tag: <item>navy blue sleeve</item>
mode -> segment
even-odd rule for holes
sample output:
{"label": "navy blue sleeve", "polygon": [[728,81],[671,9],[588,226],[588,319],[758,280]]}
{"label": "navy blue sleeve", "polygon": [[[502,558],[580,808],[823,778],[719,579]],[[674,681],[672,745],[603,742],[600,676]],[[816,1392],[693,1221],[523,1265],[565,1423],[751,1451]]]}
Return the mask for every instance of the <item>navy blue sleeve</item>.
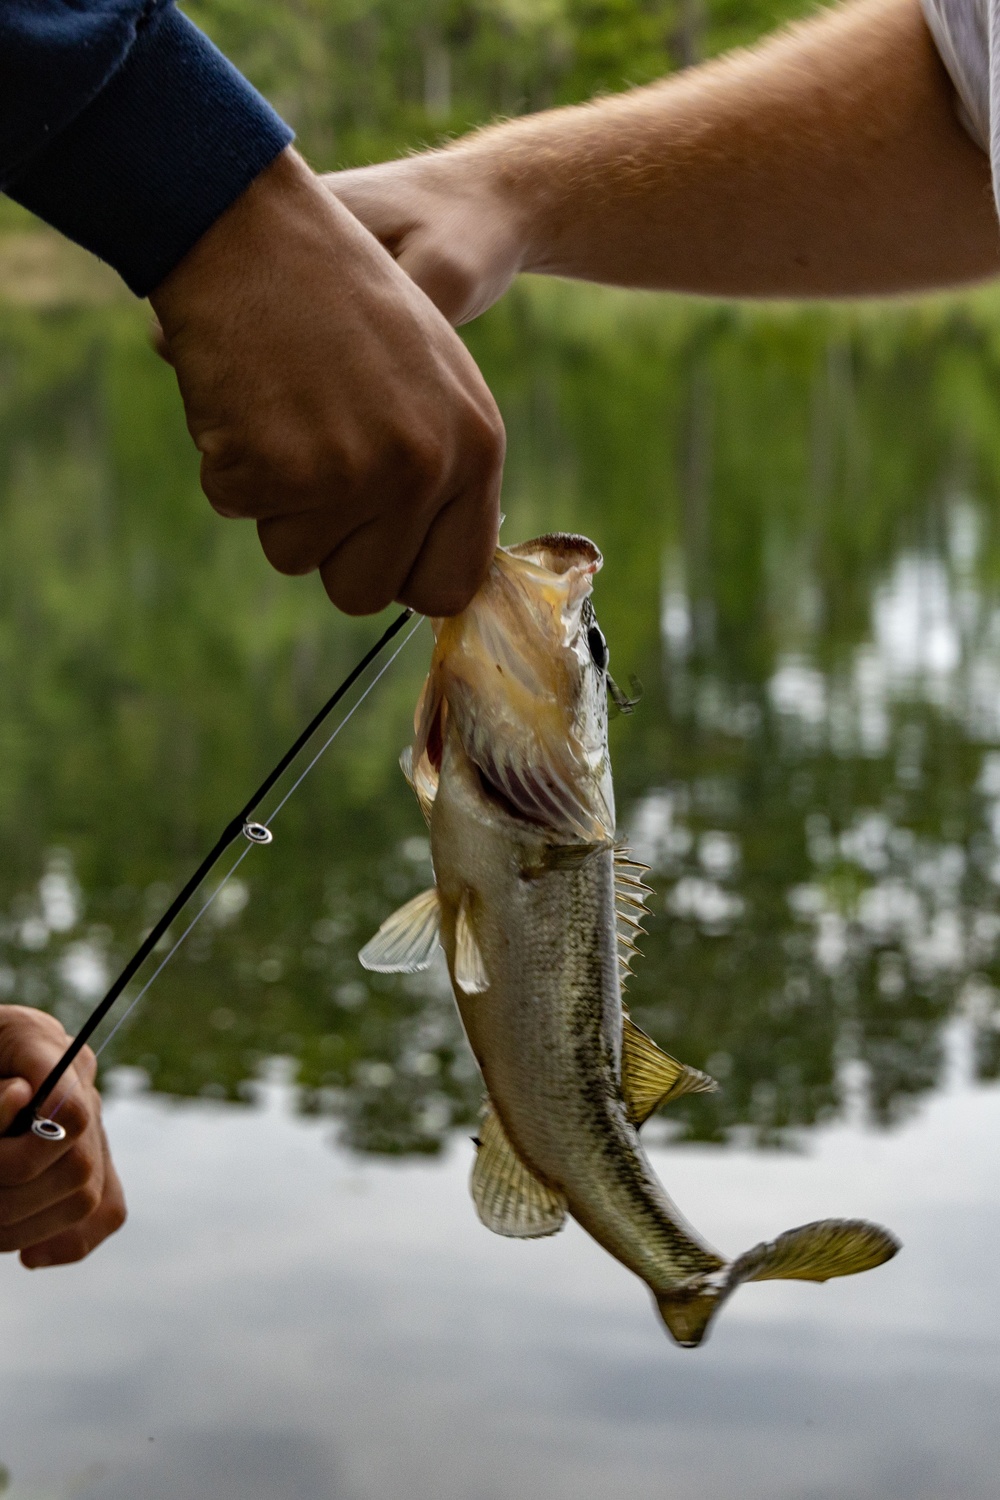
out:
{"label": "navy blue sleeve", "polygon": [[152,291],[216,219],[292,139],[292,131],[206,37],[167,0],[0,0],[0,189],[113,266],[138,296]]}

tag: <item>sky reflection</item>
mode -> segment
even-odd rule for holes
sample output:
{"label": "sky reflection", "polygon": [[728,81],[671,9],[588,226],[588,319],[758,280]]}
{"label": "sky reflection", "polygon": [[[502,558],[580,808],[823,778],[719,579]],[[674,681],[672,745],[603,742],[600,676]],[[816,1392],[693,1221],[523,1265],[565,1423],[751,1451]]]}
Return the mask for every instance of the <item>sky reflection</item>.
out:
{"label": "sky reflection", "polygon": [[295,1118],[287,1085],[270,1083],[261,1110],[209,1104],[176,1107],[142,1094],[118,1098],[109,1109],[110,1134],[130,1192],[132,1217],[125,1231],[82,1267],[28,1275],[8,1261],[0,1270],[3,1327],[0,1386],[12,1500],[399,1500],[509,1500],[529,1494],[584,1500],[619,1493],[684,1500],[937,1500],[993,1497],[998,1445],[994,1396],[1000,1358],[1000,1297],[992,1254],[1000,1233],[992,1143],[1000,1126],[1000,1091],[968,1084],[968,1033],[952,1035],[951,1083],[913,1123],[877,1138],[845,1124],[814,1133],[796,1154],[686,1147],[653,1149],[654,1165],[686,1213],[720,1247],[731,1252],[795,1223],[828,1214],[871,1215],[902,1236],[904,1252],[876,1273],[819,1287],[786,1283],[743,1288],[725,1309],[704,1350],[678,1351],[659,1328],[644,1288],[573,1226],[551,1240],[523,1245],[495,1239],[477,1223],[465,1186],[472,1148],[463,1136],[439,1165],[385,1163],[331,1149],[329,1125]]}

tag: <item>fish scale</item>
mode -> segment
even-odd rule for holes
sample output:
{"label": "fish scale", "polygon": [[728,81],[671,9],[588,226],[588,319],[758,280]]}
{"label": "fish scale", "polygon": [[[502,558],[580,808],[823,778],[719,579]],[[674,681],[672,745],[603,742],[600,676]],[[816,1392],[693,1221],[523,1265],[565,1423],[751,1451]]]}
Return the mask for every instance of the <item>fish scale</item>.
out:
{"label": "fish scale", "polygon": [[615,845],[614,802],[607,738],[608,651],[589,597],[601,554],[585,537],[553,535],[498,552],[486,582],[463,615],[435,623],[436,649],[416,713],[413,749],[401,762],[429,824],[435,886],[388,919],[359,956],[367,967],[385,972],[418,970],[430,963],[437,940],[444,949],[455,999],[487,1092],[471,1189],[482,1222],[505,1237],[538,1238],[557,1232],[569,1213],[593,1238],[646,1283],[671,1337],[686,1347],[700,1343],[716,1311],[741,1282],[773,1278],[821,1280],[872,1268],[893,1256],[899,1245],[887,1231],[862,1221],[828,1220],[795,1228],[727,1263],[685,1220],[654,1173],[637,1132],[654,1109],[682,1094],[716,1087],[706,1075],[667,1056],[629,1019],[621,995],[645,912],[645,868]]}

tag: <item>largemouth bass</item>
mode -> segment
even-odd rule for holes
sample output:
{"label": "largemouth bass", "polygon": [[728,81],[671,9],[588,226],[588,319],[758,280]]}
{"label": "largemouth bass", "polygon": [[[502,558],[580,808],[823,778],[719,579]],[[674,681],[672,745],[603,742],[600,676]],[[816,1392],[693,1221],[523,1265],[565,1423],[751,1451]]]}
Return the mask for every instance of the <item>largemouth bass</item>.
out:
{"label": "largemouth bass", "polygon": [[553,535],[497,551],[489,576],[469,607],[458,617],[436,620],[432,664],[415,715],[415,739],[401,762],[429,825],[435,885],[389,918],[360,954],[362,965],[382,973],[425,969],[442,944],[461,1018],[487,1090],[470,1189],[481,1221],[498,1234],[531,1239],[556,1233],[569,1215],[648,1285],[671,1337],[688,1348],[701,1342],[715,1312],[741,1282],[778,1278],[823,1280],[872,1268],[893,1256],[899,1244],[885,1229],[862,1221],[826,1220],[801,1226],[728,1262],[698,1235],[670,1200],[643,1151],[638,1129],[655,1109],[687,1092],[715,1088],[714,1080],[666,1055],[629,1018],[622,997],[645,905],[644,871],[617,842],[608,738],[608,651],[589,597],[601,555],[586,537]]}

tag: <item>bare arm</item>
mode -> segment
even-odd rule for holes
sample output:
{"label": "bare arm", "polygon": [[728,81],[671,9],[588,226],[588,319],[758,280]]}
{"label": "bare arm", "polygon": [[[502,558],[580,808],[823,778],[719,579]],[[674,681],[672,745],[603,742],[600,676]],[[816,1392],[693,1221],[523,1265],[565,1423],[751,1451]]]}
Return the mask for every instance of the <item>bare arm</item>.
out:
{"label": "bare arm", "polygon": [[464,321],[495,301],[519,270],[632,286],[736,297],[825,297],[899,293],[976,281],[1000,273],[1000,238],[987,158],[970,139],[956,117],[954,93],[915,0],[857,0],[772,37],[759,45],[645,89],[488,128],[442,151],[326,179],[340,197],[376,233],[453,321]]}

